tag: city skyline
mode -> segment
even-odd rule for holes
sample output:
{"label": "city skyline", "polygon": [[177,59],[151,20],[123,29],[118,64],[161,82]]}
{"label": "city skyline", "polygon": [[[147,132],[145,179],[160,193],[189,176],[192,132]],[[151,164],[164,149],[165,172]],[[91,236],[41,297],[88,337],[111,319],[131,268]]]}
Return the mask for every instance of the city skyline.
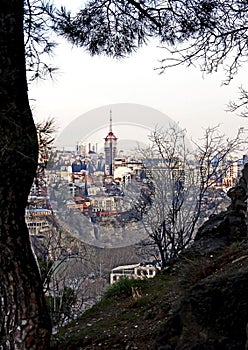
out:
{"label": "city skyline", "polygon": [[104,139],[109,130],[109,116],[110,110],[112,110],[113,116],[113,122],[114,132],[118,134],[120,149],[129,145],[128,150],[137,148],[139,145],[143,147],[149,143],[148,137],[156,127],[166,127],[176,123],[166,115],[152,108],[143,105],[127,103],[120,103],[118,104],[107,105],[92,110],[71,121],[69,125],[58,136],[55,141],[55,146],[60,149],[63,148],[74,149],[77,144],[97,144],[98,150],[103,149],[104,145]]}

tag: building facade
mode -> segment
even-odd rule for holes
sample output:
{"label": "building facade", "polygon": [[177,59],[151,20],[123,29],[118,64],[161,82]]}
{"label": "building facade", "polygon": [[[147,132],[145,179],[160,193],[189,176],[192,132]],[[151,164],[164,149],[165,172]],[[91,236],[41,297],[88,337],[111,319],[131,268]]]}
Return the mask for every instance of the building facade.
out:
{"label": "building facade", "polygon": [[148,278],[152,278],[155,277],[157,271],[157,267],[152,263],[139,264],[138,262],[138,264],[126,265],[117,267],[112,269],[110,275],[110,284],[112,284],[118,281],[122,277],[138,279]]}

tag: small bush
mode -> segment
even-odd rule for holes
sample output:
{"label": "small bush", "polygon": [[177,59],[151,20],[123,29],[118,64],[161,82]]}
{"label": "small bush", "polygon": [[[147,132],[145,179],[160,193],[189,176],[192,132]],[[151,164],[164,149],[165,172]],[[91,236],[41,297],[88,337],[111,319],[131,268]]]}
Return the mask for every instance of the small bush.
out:
{"label": "small bush", "polygon": [[125,296],[125,297],[133,295],[132,294],[132,287],[144,288],[147,285],[148,281],[147,279],[136,279],[130,278],[123,276],[125,277],[122,277],[116,282],[109,287],[106,291],[104,295],[105,298],[118,297]]}

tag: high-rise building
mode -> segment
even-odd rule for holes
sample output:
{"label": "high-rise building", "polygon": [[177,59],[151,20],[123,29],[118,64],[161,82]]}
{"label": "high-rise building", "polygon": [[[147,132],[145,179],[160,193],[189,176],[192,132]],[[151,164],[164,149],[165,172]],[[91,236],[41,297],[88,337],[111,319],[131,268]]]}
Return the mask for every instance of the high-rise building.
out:
{"label": "high-rise building", "polygon": [[113,176],[114,168],[114,159],[116,158],[117,154],[117,138],[114,134],[112,130],[112,112],[110,109],[110,125],[109,132],[105,139],[104,149],[105,153],[105,174],[108,175]]}

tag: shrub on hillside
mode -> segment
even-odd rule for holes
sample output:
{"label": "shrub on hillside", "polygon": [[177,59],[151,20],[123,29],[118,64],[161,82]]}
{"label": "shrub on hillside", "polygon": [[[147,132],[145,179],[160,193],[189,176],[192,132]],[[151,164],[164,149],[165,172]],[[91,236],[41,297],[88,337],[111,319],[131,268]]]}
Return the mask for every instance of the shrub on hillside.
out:
{"label": "shrub on hillside", "polygon": [[133,293],[134,289],[138,289],[142,290],[148,284],[148,280],[146,279],[138,279],[130,278],[123,276],[116,282],[110,286],[109,287],[106,291],[104,295],[105,298],[117,297],[121,297],[126,296],[124,297],[131,296]]}

